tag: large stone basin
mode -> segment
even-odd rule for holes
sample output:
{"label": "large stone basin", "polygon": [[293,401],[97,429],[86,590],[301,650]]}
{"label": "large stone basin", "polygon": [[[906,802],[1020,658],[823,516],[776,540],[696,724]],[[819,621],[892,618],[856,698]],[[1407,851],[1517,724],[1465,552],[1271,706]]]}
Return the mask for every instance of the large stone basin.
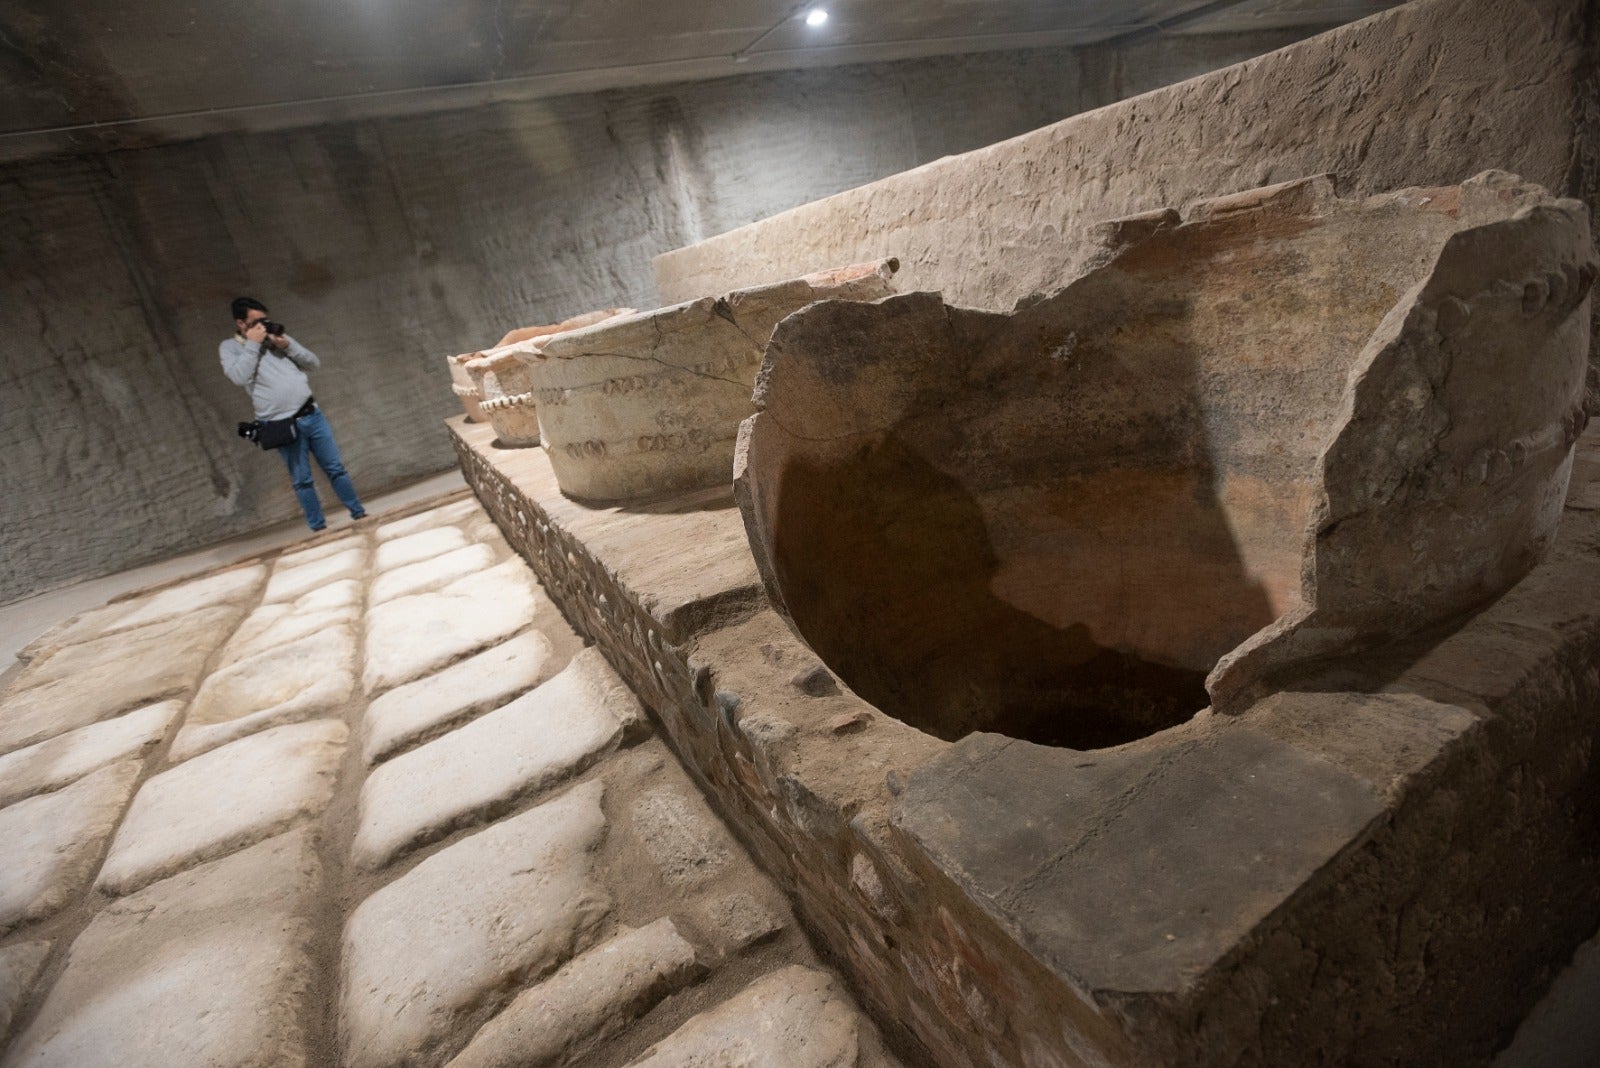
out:
{"label": "large stone basin", "polygon": [[859,694],[888,713],[947,740],[981,730],[1081,749],[1125,742],[1185,720],[1206,705],[1234,712],[1310,665],[1457,618],[1505,590],[1536,563],[1552,539],[1585,415],[1581,402],[1595,255],[1583,206],[1491,171],[1457,187],[1410,189],[1362,200],[1339,199],[1329,178],[1312,178],[1102,225],[1095,266],[1059,291],[1001,315],[948,306],[934,293],[815,305],[783,321],[771,339],[739,446],[736,490],[769,596],[802,638]]}
{"label": "large stone basin", "polygon": [[731,480],[734,445],[740,422],[752,412],[751,391],[765,346],[779,320],[812,302],[829,299],[870,300],[891,294],[896,261],[890,260],[837,269],[615,319],[545,340],[527,360],[538,398],[542,439],[563,493],[596,503],[632,500],[728,484]]}

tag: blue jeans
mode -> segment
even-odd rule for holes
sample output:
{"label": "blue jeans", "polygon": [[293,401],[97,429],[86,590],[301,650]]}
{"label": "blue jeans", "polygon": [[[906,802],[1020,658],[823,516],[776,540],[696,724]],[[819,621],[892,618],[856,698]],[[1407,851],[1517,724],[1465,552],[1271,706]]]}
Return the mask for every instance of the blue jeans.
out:
{"label": "blue jeans", "polygon": [[338,497],[354,518],[361,518],[365,512],[343,463],[329,423],[320,409],[295,421],[300,435],[295,441],[279,450],[288,468],[293,487],[311,531],[323,530],[326,522],[314,483],[310,459],[314,456]]}

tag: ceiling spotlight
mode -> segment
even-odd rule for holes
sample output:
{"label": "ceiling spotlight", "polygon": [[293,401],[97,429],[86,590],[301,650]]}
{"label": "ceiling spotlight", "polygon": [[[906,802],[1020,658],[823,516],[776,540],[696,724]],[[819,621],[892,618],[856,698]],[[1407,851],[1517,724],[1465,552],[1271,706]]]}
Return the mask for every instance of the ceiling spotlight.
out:
{"label": "ceiling spotlight", "polygon": [[829,17],[828,12],[822,8],[812,8],[805,15],[805,21],[806,25],[814,28],[819,27],[826,23]]}

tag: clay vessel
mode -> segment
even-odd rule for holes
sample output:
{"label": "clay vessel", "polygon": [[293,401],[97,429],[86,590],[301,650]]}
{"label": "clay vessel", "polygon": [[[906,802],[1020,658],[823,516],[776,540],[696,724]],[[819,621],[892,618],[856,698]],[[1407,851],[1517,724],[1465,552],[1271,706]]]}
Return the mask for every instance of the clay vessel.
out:
{"label": "clay vessel", "polygon": [[773,335],[757,385],[758,414],[742,426],[736,485],[752,548],[773,603],[840,677],[883,710],[948,739],[985,729],[1079,748],[1118,743],[1182,722],[1206,705],[1233,712],[1316,664],[1462,617],[1529,572],[1552,541],[1585,412],[1581,403],[1596,260],[1584,207],[1494,171],[1455,187],[1409,189],[1366,199],[1340,199],[1324,176],[1103,224],[1092,267],[1061,289],[1001,315],[947,306],[938,295],[918,292],[871,304],[823,303],[786,319]]}
{"label": "clay vessel", "polygon": [[465,371],[479,398],[478,404],[484,417],[495,429],[498,443],[510,447],[532,447],[540,443],[536,398],[527,360],[543,342],[563,332],[592,325],[620,315],[632,314],[633,309],[601,309],[573,317],[556,324],[519,328],[508,333],[491,349],[461,357]]}
{"label": "clay vessel", "polygon": [[751,393],[761,354],[774,327],[785,317],[813,302],[874,300],[891,294],[896,261],[888,260],[822,272],[783,282],[618,318],[544,340],[529,362],[537,392],[543,441],[562,491],[579,499],[600,502],[628,500],[730,484],[738,423],[753,411]]}
{"label": "clay vessel", "polygon": [[477,357],[480,353],[468,353],[446,357],[452,381],[452,390],[462,405],[468,421],[484,423],[488,419],[480,406],[480,395],[477,387],[466,368],[467,361]]}

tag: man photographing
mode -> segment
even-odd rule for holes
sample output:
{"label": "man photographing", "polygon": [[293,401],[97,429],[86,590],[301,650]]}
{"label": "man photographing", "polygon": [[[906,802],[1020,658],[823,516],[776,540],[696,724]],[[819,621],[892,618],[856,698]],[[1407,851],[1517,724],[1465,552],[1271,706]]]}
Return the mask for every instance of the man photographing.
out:
{"label": "man photographing", "polygon": [[285,333],[281,324],[269,322],[265,305],[251,297],[238,297],[231,304],[237,333],[218,346],[223,370],[230,380],[248,391],[256,418],[262,424],[277,423],[289,441],[276,447],[285,460],[295,492],[311,531],[322,531],[327,523],[312,477],[311,458],[315,459],[354,521],[366,514],[343,463],[329,423],[313,398],[306,372],[321,367],[317,356]]}

